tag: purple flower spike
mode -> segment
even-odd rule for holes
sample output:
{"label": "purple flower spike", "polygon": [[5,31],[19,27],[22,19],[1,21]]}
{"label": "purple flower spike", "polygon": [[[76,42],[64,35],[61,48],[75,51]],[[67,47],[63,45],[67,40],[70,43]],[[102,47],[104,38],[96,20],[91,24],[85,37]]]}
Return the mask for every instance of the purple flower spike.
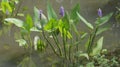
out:
{"label": "purple flower spike", "polygon": [[99,7],[98,12],[98,16],[101,17],[102,17],[102,11]]}
{"label": "purple flower spike", "polygon": [[39,10],[39,17],[41,20],[42,16],[43,11],[41,10]]}
{"label": "purple flower spike", "polygon": [[60,8],[60,15],[63,16],[64,16],[65,12],[64,11],[64,7],[62,5]]}

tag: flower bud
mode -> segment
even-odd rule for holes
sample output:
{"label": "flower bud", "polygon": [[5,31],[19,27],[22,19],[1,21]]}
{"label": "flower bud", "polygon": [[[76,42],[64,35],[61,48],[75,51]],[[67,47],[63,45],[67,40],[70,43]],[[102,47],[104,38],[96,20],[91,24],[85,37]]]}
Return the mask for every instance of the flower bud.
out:
{"label": "flower bud", "polygon": [[60,8],[60,15],[63,16],[64,16],[65,12],[64,11],[64,7],[62,5]]}
{"label": "flower bud", "polygon": [[41,20],[42,16],[43,11],[41,10],[39,10],[39,17]]}
{"label": "flower bud", "polygon": [[102,17],[102,11],[99,7],[98,12],[98,16],[101,17]]}

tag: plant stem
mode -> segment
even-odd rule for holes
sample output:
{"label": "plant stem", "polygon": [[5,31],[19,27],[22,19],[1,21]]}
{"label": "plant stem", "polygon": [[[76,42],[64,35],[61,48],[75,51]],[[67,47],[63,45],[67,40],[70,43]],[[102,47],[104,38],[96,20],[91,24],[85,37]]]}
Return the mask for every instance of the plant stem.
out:
{"label": "plant stem", "polygon": [[16,17],[18,13],[20,8],[21,8],[21,6],[23,2],[22,0],[21,1],[18,6],[15,14]]}
{"label": "plant stem", "polygon": [[33,45],[32,40],[29,32],[29,35],[28,35],[30,47],[29,46],[30,50],[30,57],[32,52],[32,45],[33,47],[32,43]]}
{"label": "plant stem", "polygon": [[[45,34],[43,25],[40,20],[41,30],[42,28],[42,34],[44,38],[50,46],[55,54],[59,57],[59,55],[56,51],[54,47],[51,43],[47,38]],[[41,18],[40,19],[41,21]]]}
{"label": "plant stem", "polygon": [[71,50],[72,46],[70,44],[69,49],[69,59],[71,62]]}
{"label": "plant stem", "polygon": [[55,51],[55,49],[48,39],[46,38],[43,28],[42,31],[43,36],[52,49],[54,53],[58,56],[60,55]]}
{"label": "plant stem", "polygon": [[[62,32],[63,38],[62,37],[63,42],[64,50],[65,59],[67,59],[66,48],[66,42],[65,44],[66,40],[65,42],[66,38],[64,33],[63,33]],[[64,32],[64,29],[63,31]]]}
{"label": "plant stem", "polygon": [[53,38],[59,50],[60,56],[62,56],[62,52],[61,48],[59,44],[60,44],[57,37],[55,33],[52,33]]}
{"label": "plant stem", "polygon": [[[71,40],[71,43],[69,47],[69,59],[71,62],[71,50],[73,43],[73,37]],[[70,24],[70,31],[73,36],[72,24]]]}
{"label": "plant stem", "polygon": [[92,50],[94,42],[96,35],[97,32],[99,27],[96,27],[94,32],[92,32],[94,33],[90,35],[90,40],[87,52],[88,52],[89,55]]}

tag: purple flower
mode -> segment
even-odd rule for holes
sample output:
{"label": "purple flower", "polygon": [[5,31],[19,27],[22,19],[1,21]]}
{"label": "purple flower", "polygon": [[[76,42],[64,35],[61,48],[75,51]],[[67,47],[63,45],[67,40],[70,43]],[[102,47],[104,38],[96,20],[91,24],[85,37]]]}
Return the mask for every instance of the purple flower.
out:
{"label": "purple flower", "polygon": [[98,16],[101,17],[102,17],[102,11],[99,7],[98,12]]}
{"label": "purple flower", "polygon": [[41,10],[39,10],[39,17],[41,20],[42,16],[43,11]]}
{"label": "purple flower", "polygon": [[62,5],[60,8],[60,13],[58,13],[62,16],[64,16],[65,15],[64,8]]}

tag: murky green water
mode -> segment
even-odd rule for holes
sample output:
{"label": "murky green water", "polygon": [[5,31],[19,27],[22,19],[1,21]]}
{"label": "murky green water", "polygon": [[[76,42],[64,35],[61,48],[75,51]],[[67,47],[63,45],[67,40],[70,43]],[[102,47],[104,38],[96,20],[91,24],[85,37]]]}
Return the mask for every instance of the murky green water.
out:
{"label": "murky green water", "polygon": [[[81,14],[89,21],[92,23],[94,22],[97,17],[97,9],[100,8],[103,10],[103,14],[105,15],[116,10],[115,7],[116,7],[114,3],[112,5],[112,2],[107,2],[110,0],[103,0],[105,1],[97,0],[50,0],[50,3],[51,1],[53,7],[57,12],[59,15],[59,8],[61,5],[64,6],[65,10],[69,11],[76,3],[80,3],[81,10]],[[24,53],[24,49],[18,46],[14,39],[14,33],[11,32],[16,32],[16,27],[13,27],[8,33],[4,33],[0,38],[0,67],[16,67],[17,61],[16,63],[17,59],[21,58],[21,56],[23,56],[25,52]],[[117,23],[116,22],[112,20],[110,21],[106,24],[111,26],[111,29],[106,32],[103,34],[105,38],[104,43],[104,47],[107,48],[113,48],[119,45],[120,43],[120,38],[119,40],[120,34],[119,36],[120,31],[119,33],[120,27],[118,26],[113,26]],[[19,12],[22,12],[21,8],[22,9],[23,7],[27,7],[28,10],[26,11],[24,11],[24,13],[28,13],[28,12],[32,14],[33,14],[33,10],[34,6],[37,6],[37,8],[42,9],[46,14],[46,0],[23,0],[20,9],[19,7]],[[39,59],[39,60],[43,60],[43,61],[40,62],[43,66],[41,67],[45,67],[44,64],[44,63],[48,63],[44,60],[40,58]],[[34,59],[38,60],[36,56],[37,55],[34,55]],[[83,26],[85,25],[81,25],[79,26]],[[81,27],[79,28],[83,28],[85,27]],[[39,64],[39,63],[38,61],[37,63]],[[35,35],[34,33],[33,35]],[[118,1],[120,2],[119,0]],[[49,63],[48,64],[49,66]]]}

